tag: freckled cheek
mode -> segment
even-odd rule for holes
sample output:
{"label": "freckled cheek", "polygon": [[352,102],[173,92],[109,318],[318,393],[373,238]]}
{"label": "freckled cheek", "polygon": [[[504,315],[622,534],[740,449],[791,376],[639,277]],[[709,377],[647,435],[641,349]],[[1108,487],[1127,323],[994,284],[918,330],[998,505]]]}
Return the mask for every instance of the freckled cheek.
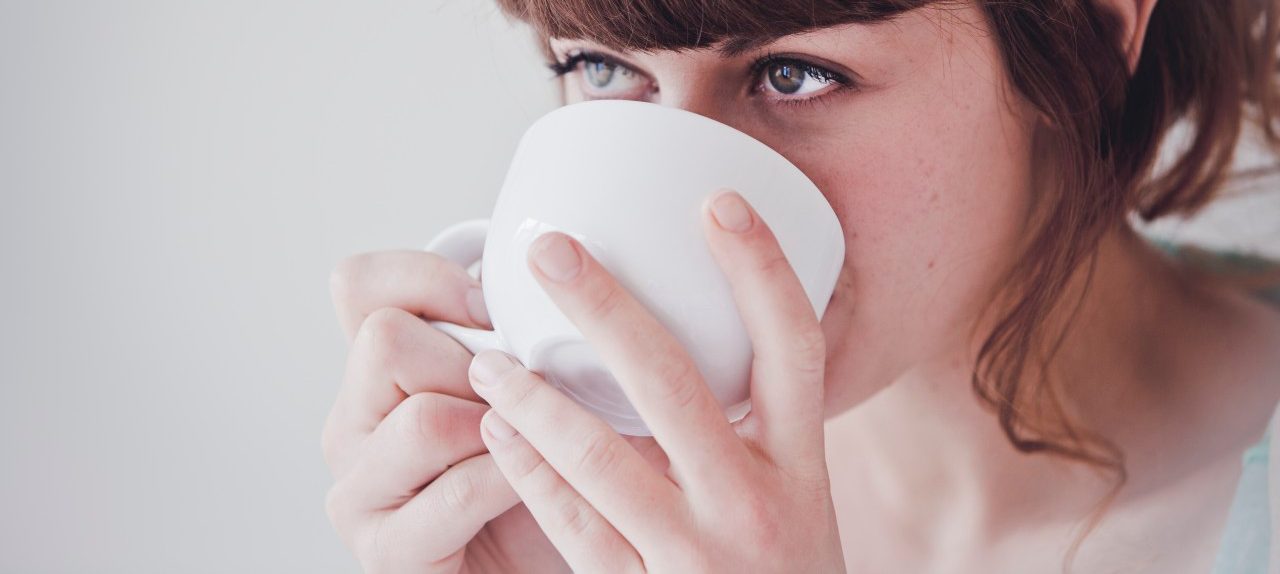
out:
{"label": "freckled cheek", "polygon": [[954,190],[948,188],[945,181],[950,168],[940,160],[905,154],[868,152],[838,168],[825,170],[813,177],[840,218],[851,254],[857,256],[860,262],[926,255],[944,243],[961,205]]}
{"label": "freckled cheek", "polygon": [[904,328],[925,301],[930,301],[929,321],[960,319],[966,309],[985,296],[990,278],[1008,254],[990,248],[1011,243],[1010,195],[1016,187],[1005,181],[1003,186],[977,177],[968,157],[940,146],[949,142],[935,140],[931,142],[882,142],[881,146],[854,146],[847,161],[826,163],[825,169],[807,169],[838,215],[845,232],[848,263],[854,271],[850,287],[860,301],[876,301],[876,310],[863,309],[863,320],[875,322],[892,317]]}
{"label": "freckled cheek", "polygon": [[947,249],[956,250],[969,241],[979,241],[994,233],[1008,233],[1009,219],[1019,217],[1020,194],[1027,194],[1024,165],[1028,157],[1015,157],[1026,149],[1011,130],[1003,130],[996,107],[943,106],[927,101],[914,103],[911,114],[897,106],[882,106],[877,114],[863,114],[852,124],[858,128],[845,136],[837,154],[817,158],[809,171],[842,218],[842,222],[857,235],[846,235],[860,245],[850,247],[875,249],[879,255],[899,257],[926,257]]}
{"label": "freckled cheek", "polygon": [[839,124],[852,127],[800,144],[783,145],[789,157],[817,184],[832,205],[845,231],[847,259],[853,273],[852,287],[858,298],[873,297],[899,312],[907,312],[921,292],[932,298],[945,289],[969,303],[985,296],[991,279],[1011,257],[1029,190],[1025,170],[1029,158],[1018,155],[1026,150],[1015,130],[1006,130],[992,120],[998,108],[990,106],[931,106],[923,102],[877,103],[876,109],[840,119]]}

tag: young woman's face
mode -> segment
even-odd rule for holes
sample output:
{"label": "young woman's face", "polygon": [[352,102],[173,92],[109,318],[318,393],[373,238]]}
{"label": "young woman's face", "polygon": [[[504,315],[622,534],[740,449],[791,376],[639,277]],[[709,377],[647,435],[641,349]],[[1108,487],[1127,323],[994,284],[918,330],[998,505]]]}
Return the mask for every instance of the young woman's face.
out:
{"label": "young woman's face", "polygon": [[686,51],[618,52],[584,40],[552,39],[551,47],[559,63],[580,62],[563,77],[566,103],[590,99],[636,99],[686,109],[731,125],[774,148],[803,170],[824,193],[843,224],[847,250],[844,271],[822,323],[828,340],[828,412],[843,410],[853,398],[887,384],[912,366],[947,358],[968,347],[969,327],[1014,256],[1028,213],[1031,194],[1031,135],[1036,116],[1008,85],[1000,55],[981,13],[973,7],[943,9],[923,8],[881,24],[840,26],[787,37],[740,55],[725,55],[713,48]]}

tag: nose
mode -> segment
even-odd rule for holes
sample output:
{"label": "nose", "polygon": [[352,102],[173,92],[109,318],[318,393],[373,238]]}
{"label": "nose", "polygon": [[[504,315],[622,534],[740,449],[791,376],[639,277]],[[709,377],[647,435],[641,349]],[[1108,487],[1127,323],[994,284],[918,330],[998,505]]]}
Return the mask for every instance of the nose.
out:
{"label": "nose", "polygon": [[667,97],[658,102],[662,105],[680,109],[713,118],[720,112],[719,108],[711,98],[707,97]]}
{"label": "nose", "polygon": [[727,102],[718,97],[713,91],[687,91],[671,93],[660,92],[654,103],[695,113],[711,119],[744,133],[766,144],[771,145],[768,131],[758,122],[752,121],[749,110],[742,110],[733,105],[731,99]]}
{"label": "nose", "polygon": [[698,114],[726,124],[733,125],[727,109],[721,103],[714,87],[695,81],[690,81],[673,86],[665,84],[657,95],[657,103],[661,105],[681,109]]}

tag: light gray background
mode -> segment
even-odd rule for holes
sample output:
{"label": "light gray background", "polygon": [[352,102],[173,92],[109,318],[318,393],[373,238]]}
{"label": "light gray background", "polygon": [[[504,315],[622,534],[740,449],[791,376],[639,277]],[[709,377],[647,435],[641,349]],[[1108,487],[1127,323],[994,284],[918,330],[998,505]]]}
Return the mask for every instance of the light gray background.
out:
{"label": "light gray background", "polygon": [[43,0],[0,3],[0,293],[4,311],[0,337],[0,572],[352,572],[358,568],[327,523],[322,504],[330,479],[318,446],[322,424],[340,381],[346,346],[330,306],[327,276],[344,255],[375,249],[419,247],[449,222],[486,214],[522,128],[555,104],[549,76],[523,30],[508,26],[491,1],[168,0],[103,2]]}
{"label": "light gray background", "polygon": [[[322,509],[329,478],[319,447],[320,429],[339,383],[346,348],[329,306],[328,272],[342,256],[368,250],[418,247],[449,222],[486,214],[519,134],[528,123],[555,104],[548,77],[524,30],[507,24],[489,1],[174,0],[46,1],[0,3],[0,303],[0,389],[0,572],[352,572],[357,565],[333,534]],[[1280,253],[1280,213],[1274,193],[1223,203],[1204,224],[1163,224],[1162,233]]]}

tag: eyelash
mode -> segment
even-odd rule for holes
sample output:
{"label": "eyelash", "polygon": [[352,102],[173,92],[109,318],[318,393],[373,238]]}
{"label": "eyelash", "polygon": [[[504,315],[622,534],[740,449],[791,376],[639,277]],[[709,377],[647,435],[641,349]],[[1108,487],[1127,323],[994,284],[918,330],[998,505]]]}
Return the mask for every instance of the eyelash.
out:
{"label": "eyelash", "polygon": [[846,90],[856,88],[857,84],[849,78],[841,74],[797,58],[780,55],[770,52],[755,61],[750,68],[750,76],[753,80],[753,93],[758,92],[760,87],[769,80],[762,78],[762,73],[771,66],[781,64],[792,66],[802,71],[823,83],[835,83],[835,88],[821,95],[804,98],[777,98],[773,101],[785,106],[806,106],[825,101],[828,97]]}
{"label": "eyelash", "polygon": [[[749,76],[753,82],[751,90],[753,94],[758,93],[760,88],[767,79],[761,78],[763,71],[771,65],[783,64],[792,66],[825,83],[832,82],[836,84],[835,88],[821,95],[805,98],[778,98],[773,100],[781,105],[796,107],[811,105],[824,100],[834,94],[856,88],[857,84],[844,75],[793,57],[784,56],[773,53],[768,53],[752,63],[749,69]],[[629,66],[603,53],[581,50],[568,55],[564,62],[555,61],[547,65],[557,78],[574,71],[582,62],[611,65],[631,69]]]}
{"label": "eyelash", "polygon": [[603,54],[594,52],[580,51],[569,55],[565,62],[555,61],[547,65],[552,70],[556,77],[562,76],[575,70],[580,63],[584,62],[600,64],[601,63],[625,67],[625,65]]}

